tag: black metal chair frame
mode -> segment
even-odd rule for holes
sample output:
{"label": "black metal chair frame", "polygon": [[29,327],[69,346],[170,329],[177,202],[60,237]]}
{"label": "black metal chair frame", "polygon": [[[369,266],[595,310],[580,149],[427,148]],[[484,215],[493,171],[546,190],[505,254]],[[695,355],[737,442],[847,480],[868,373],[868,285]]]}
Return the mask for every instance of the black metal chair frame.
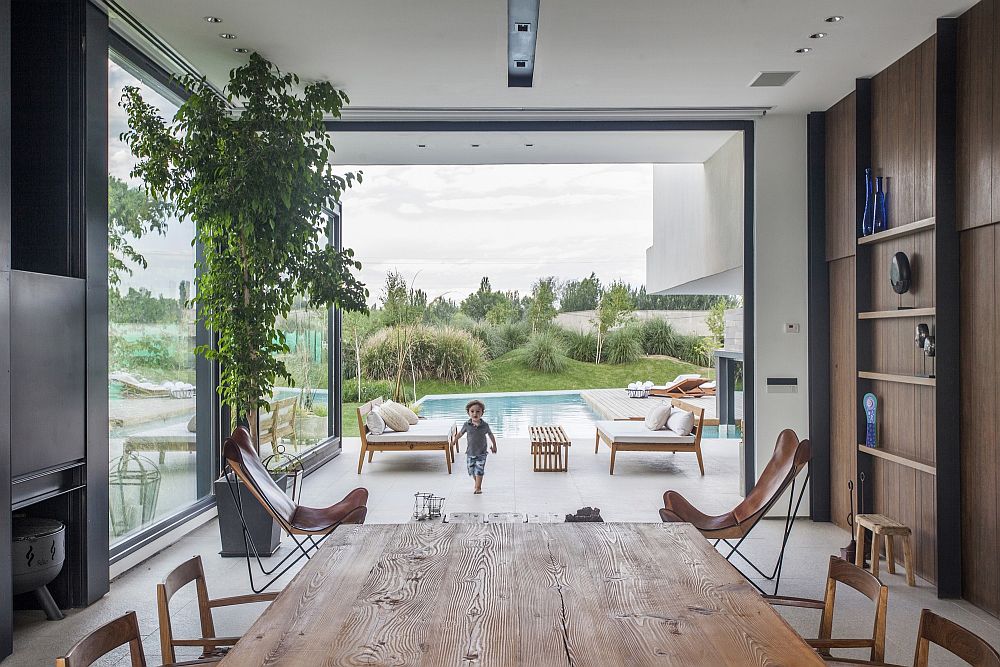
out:
{"label": "black metal chair frame", "polygon": [[[781,546],[775,565],[770,574],[766,573],[738,549],[752,530],[738,540],[735,544],[731,544],[730,539],[718,539],[713,543],[716,548],[721,541],[731,550],[724,556],[729,561],[734,555],[738,556],[765,580],[774,581],[774,590],[773,595],[777,595],[785,551],[802,499],[807,488],[810,473],[808,469],[797,499],[795,497],[796,478],[793,478],[790,485],[788,509],[785,518],[785,524]],[[763,595],[770,595],[754,581],[737,567],[736,569]],[[773,507],[773,503],[761,511],[765,513]]]}
{"label": "black metal chair frame", "polygon": [[[265,591],[300,561],[304,558],[309,560],[311,556],[321,545],[346,519],[359,510],[366,510],[365,506],[354,508],[344,518],[328,527],[325,533],[318,537],[313,535],[304,535],[302,540],[293,533],[294,527],[277,518],[278,514],[267,500],[254,480],[249,477],[244,483],[253,485],[258,501],[267,506],[268,512],[295,543],[295,547],[270,569],[266,568],[260,554],[253,540],[244,517],[242,500],[238,488],[240,478],[227,463],[224,472],[228,487],[237,507],[243,532],[246,551],[246,561],[251,590],[256,594]],[[251,551],[263,576],[268,577],[275,575],[258,588],[255,583],[251,557]],[[296,557],[288,563],[292,556]]]}

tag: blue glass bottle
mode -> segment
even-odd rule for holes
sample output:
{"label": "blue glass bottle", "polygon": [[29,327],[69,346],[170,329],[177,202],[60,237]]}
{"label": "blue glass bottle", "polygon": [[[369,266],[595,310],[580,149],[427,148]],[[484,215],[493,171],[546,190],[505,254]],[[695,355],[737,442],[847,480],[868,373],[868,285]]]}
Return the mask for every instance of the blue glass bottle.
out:
{"label": "blue glass bottle", "polygon": [[859,231],[859,236],[866,236],[872,234],[874,230],[874,207],[872,175],[872,170],[869,168],[865,170],[865,203]]}
{"label": "blue glass bottle", "polygon": [[887,206],[887,194],[883,186],[884,178],[880,176],[875,179],[874,210],[873,220],[874,232],[886,231],[888,229]]}

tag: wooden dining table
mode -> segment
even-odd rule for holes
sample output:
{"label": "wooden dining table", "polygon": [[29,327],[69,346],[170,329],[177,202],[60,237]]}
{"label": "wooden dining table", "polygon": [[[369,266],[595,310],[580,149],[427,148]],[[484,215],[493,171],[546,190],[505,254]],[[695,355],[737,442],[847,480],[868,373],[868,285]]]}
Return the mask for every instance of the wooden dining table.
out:
{"label": "wooden dining table", "polygon": [[520,665],[539,667],[571,665],[599,667],[653,665],[722,667],[763,665],[797,667],[825,664],[742,576],[690,524],[594,523],[424,523],[340,526],[222,661],[224,667],[275,665],[302,667],[353,665],[431,666]]}

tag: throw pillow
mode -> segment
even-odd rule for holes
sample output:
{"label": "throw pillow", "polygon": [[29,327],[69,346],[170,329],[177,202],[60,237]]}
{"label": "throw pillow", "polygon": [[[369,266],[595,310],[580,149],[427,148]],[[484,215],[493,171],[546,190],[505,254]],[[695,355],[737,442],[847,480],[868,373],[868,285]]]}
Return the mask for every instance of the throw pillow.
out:
{"label": "throw pillow", "polygon": [[377,408],[373,408],[366,416],[366,420],[365,422],[369,432],[374,435],[380,435],[384,432],[386,425],[385,421],[379,413]]}
{"label": "throw pillow", "polygon": [[687,436],[692,433],[694,426],[694,414],[685,410],[679,409],[673,409],[670,414],[667,420],[666,427],[678,435],[683,436]]}
{"label": "throw pillow", "polygon": [[672,411],[672,407],[669,403],[661,402],[648,413],[645,419],[645,426],[650,430],[656,431],[664,428]]}
{"label": "throw pillow", "polygon": [[380,406],[379,412],[387,427],[397,432],[405,432],[409,430],[409,424],[406,418],[396,409],[396,404],[387,403]]}
{"label": "throw pillow", "polygon": [[419,419],[416,413],[407,406],[402,404],[391,401],[387,401],[386,404],[390,404],[392,408],[401,414],[407,421],[411,425],[415,425],[419,423]]}

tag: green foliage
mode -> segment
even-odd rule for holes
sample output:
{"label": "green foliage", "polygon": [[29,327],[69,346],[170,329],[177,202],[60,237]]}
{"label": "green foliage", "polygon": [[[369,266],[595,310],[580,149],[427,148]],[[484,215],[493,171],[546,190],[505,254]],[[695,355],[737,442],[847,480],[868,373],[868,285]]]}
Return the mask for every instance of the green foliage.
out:
{"label": "green foliage", "polygon": [[462,301],[460,307],[461,311],[476,321],[485,319],[487,313],[502,300],[502,294],[498,292],[493,291],[488,277],[483,277],[478,290],[472,293]]}
{"label": "green foliage", "polygon": [[[151,199],[174,202],[180,215],[193,220],[204,255],[195,294],[205,325],[219,337],[217,346],[199,346],[196,351],[221,365],[219,390],[222,400],[239,416],[266,405],[276,378],[295,383],[280,356],[290,351],[275,321],[287,315],[297,294],[306,293],[313,307],[337,306],[344,310],[365,310],[367,291],[352,271],[361,268],[350,249],[341,251],[320,242],[327,228],[326,213],[353,182],[355,174],[337,175],[330,161],[334,149],[324,121],[337,116],[349,98],[326,81],[301,85],[297,75],[282,72],[255,52],[246,65],[233,70],[220,98],[206,80],[187,75],[180,82],[192,92],[168,125],[134,87],[126,87],[121,103],[127,113],[130,129],[121,136],[139,160],[131,175],[142,179]],[[232,114],[230,104],[238,102],[243,110]]]}
{"label": "green foliage", "polygon": [[452,315],[449,324],[453,327],[469,331],[476,326],[476,321],[462,311],[459,311]]}
{"label": "green foliage", "polygon": [[724,317],[727,304],[724,300],[719,300],[712,306],[706,319],[706,323],[714,338],[718,347],[724,344],[725,325]]}
{"label": "green foliage", "polygon": [[603,291],[601,284],[593,271],[589,277],[579,280],[568,280],[562,287],[560,291],[560,312],[573,312],[589,310],[596,310]]}
{"label": "green foliage", "polygon": [[122,295],[116,290],[110,290],[109,295],[109,320],[118,323],[150,324],[157,323],[175,323],[181,321],[181,305],[177,300],[161,296],[153,297],[148,289],[141,289],[129,288],[128,294]]}
{"label": "green foliage", "polygon": [[493,326],[498,326],[514,322],[519,318],[519,310],[509,298],[504,297],[491,307],[485,316],[486,322]]}
{"label": "green foliage", "polygon": [[[484,346],[468,332],[450,327],[429,327],[418,325],[410,329],[409,351],[404,360],[403,374],[418,380],[429,378],[462,382],[470,385],[482,382],[486,376],[486,361]],[[377,331],[366,341],[362,350],[362,365],[364,376],[387,380],[395,380],[399,374],[399,360],[396,344],[397,331],[388,328]]]}
{"label": "green foliage", "polygon": [[641,326],[641,339],[644,353],[650,355],[669,355],[676,356],[675,352],[677,344],[676,339],[677,334],[669,322],[660,318],[655,318],[643,322]]}
{"label": "green foliage", "polygon": [[494,329],[490,338],[490,352],[492,358],[497,358],[512,350],[516,349],[524,345],[529,340],[529,332],[527,326],[523,323],[506,323]]}
{"label": "green foliage", "polygon": [[608,362],[614,364],[623,364],[635,362],[643,356],[643,349],[640,329],[633,325],[627,325],[613,330],[608,333],[604,347]]}
{"label": "green foliage", "polygon": [[423,319],[425,323],[430,324],[445,325],[449,324],[455,315],[459,312],[457,304],[453,300],[448,299],[443,296],[439,296],[429,302],[425,310]]}
{"label": "green foliage", "polygon": [[523,362],[531,369],[545,373],[557,373],[565,369],[567,362],[567,358],[560,340],[554,332],[546,330],[535,333],[527,343]]}
{"label": "green foliage", "polygon": [[133,275],[133,270],[130,263],[145,269],[148,265],[146,260],[131,244],[131,240],[136,240],[149,233],[166,234],[167,228],[166,220],[172,209],[170,205],[150,197],[141,189],[129,186],[126,182],[114,176],[108,175],[108,282],[113,294],[117,294],[122,274]]}
{"label": "green foliage", "polygon": [[533,286],[527,313],[527,318],[533,332],[547,327],[558,312],[555,306],[556,298],[556,277],[551,277],[540,278]]}
{"label": "green foliage", "polygon": [[581,332],[576,330],[567,329],[563,329],[560,333],[566,348],[567,356],[574,360],[594,363],[597,353],[597,338],[594,332],[590,331]]}
{"label": "green foliage", "polygon": [[679,359],[696,365],[706,367],[712,365],[712,352],[715,348],[710,338],[705,338],[694,335],[678,335],[676,339],[677,341],[677,346],[673,355]]}
{"label": "green foliage", "polygon": [[344,403],[364,403],[380,397],[385,398],[390,397],[393,392],[393,388],[389,381],[381,380],[371,380],[364,378],[361,384],[361,395],[359,399],[356,383],[344,383],[342,391],[342,399]]}
{"label": "green foliage", "polygon": [[426,307],[426,294],[421,290],[416,290],[409,286],[401,274],[395,271],[388,271],[386,280],[380,300],[382,321],[385,326],[404,326],[413,324],[422,321]]}
{"label": "green foliage", "polygon": [[595,355],[595,363],[605,356],[603,352],[604,339],[610,330],[626,323],[631,320],[635,307],[632,297],[626,284],[616,280],[602,296],[595,315],[595,322],[597,326],[597,351]]}
{"label": "green foliage", "polygon": [[123,370],[139,372],[149,370],[158,370],[166,373],[178,371],[193,367],[193,358],[183,337],[145,334],[131,340],[125,336],[111,331],[109,335],[109,362],[112,370]]}

